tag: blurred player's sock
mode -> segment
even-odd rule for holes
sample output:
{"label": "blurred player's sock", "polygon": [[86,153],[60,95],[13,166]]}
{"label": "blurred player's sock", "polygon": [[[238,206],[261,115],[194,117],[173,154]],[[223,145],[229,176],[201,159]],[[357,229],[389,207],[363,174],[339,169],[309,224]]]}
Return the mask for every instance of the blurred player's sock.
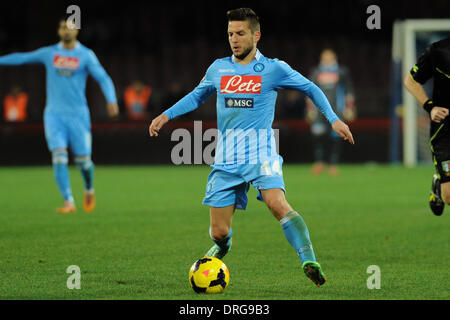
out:
{"label": "blurred player's sock", "polygon": [[282,227],[285,235],[288,241],[298,254],[300,259],[303,263],[307,261],[311,261],[312,262],[316,261],[315,255],[313,249],[309,236],[309,232],[307,227],[304,221],[300,215],[295,211],[291,211],[284,217],[279,221]]}
{"label": "blurred player's sock", "polygon": [[205,256],[214,257],[221,259],[228,253],[231,247],[232,243],[232,228],[230,228],[229,234],[223,239],[218,240],[212,237],[211,234],[211,227],[209,232],[211,238],[215,243],[215,245],[209,249]]}
{"label": "blurred player's sock", "polygon": [[88,192],[93,193],[94,168],[94,165],[92,161],[90,156],[84,156],[80,157],[75,157],[75,163],[78,167],[79,168],[83,178],[85,186],[85,190]]}
{"label": "blurred player's sock", "polygon": [[54,151],[52,154],[52,161],[55,180],[56,180],[59,190],[65,201],[67,201],[73,204],[74,202],[70,185],[70,180],[68,168],[68,155],[67,151]]}

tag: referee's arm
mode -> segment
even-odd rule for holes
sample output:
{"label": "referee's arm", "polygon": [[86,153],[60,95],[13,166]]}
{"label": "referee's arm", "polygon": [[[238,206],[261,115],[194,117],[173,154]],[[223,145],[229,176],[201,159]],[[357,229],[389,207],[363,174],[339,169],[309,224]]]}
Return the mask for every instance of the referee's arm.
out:
{"label": "referee's arm", "polygon": [[411,94],[416,100],[419,104],[423,106],[424,104],[429,98],[425,91],[423,87],[419,82],[415,81],[410,73],[408,73],[405,78],[404,81],[404,86]]}
{"label": "referee's arm", "polygon": [[[404,84],[405,88],[409,91],[420,105],[424,106],[426,102],[428,102],[429,98],[424,89],[421,83],[415,81],[411,73],[408,73],[404,80]],[[438,123],[445,119],[449,114],[449,109],[433,105],[429,111],[431,120]]]}

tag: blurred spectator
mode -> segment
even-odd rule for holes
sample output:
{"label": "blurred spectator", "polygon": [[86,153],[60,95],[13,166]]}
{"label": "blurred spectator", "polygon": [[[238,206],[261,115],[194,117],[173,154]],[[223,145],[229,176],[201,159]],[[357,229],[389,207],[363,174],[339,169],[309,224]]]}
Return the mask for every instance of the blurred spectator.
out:
{"label": "blurred spectator", "polygon": [[149,117],[148,105],[150,97],[152,93],[152,89],[149,85],[145,85],[141,82],[136,80],[131,83],[125,90],[124,95],[124,99],[127,117],[131,120],[147,120],[151,117]]}
{"label": "blurred spectator", "polygon": [[27,111],[28,97],[27,93],[23,92],[19,86],[13,86],[8,94],[4,97],[4,118],[5,122],[25,122],[27,119]]}
{"label": "blurred spectator", "polygon": [[[338,64],[336,53],[330,49],[326,49],[321,52],[319,65],[313,71],[310,78],[324,93],[338,116],[346,121],[353,121],[356,116],[354,101],[353,87],[348,70],[347,68]],[[311,132],[313,137],[313,141],[315,162],[312,169],[312,174],[319,175],[325,168],[327,161],[330,165],[329,170],[329,175],[336,175],[340,172],[336,166],[339,160],[341,151],[341,139],[331,128],[326,119],[313,104],[311,100],[307,97],[306,106],[307,104],[306,117],[311,124]],[[329,151],[328,157],[326,154],[328,149]]]}

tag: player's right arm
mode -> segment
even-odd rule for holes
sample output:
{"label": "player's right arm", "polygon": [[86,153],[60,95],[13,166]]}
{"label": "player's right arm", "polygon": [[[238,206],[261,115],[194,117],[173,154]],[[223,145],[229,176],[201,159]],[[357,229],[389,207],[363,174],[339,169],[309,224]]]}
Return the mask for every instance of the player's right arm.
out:
{"label": "player's right arm", "polygon": [[170,120],[194,110],[213,94],[216,90],[212,81],[211,66],[206,73],[206,74],[197,87],[192,91],[181,99],[174,105],[170,108],[166,110],[160,115],[153,120],[150,125],[149,130],[150,136],[157,136],[160,129]]}
{"label": "player's right arm", "polygon": [[[307,121],[309,122],[313,122],[317,119],[318,115],[318,111],[311,99],[306,95],[305,94],[306,104],[306,112],[305,116]],[[316,67],[310,75],[309,78],[314,84],[317,80],[318,70]]]}
{"label": "player's right arm", "polygon": [[116,117],[119,113],[119,108],[117,104],[117,100],[114,85],[112,80],[100,63],[97,57],[93,51],[89,49],[87,56],[88,56],[87,63],[87,69],[89,72],[94,78],[98,82],[107,102],[107,111],[110,117]]}
{"label": "player's right arm", "polygon": [[426,111],[429,112],[431,120],[438,123],[445,119],[449,114],[449,109],[435,106],[433,102],[428,96],[423,87],[423,84],[427,82],[433,75],[433,67],[431,57],[432,45],[419,57],[418,61],[406,76],[404,80],[404,86],[411,94],[419,104],[423,106]]}
{"label": "player's right arm", "polygon": [[19,53],[13,53],[5,55],[0,57],[0,65],[11,65],[9,66],[28,64],[39,63],[43,63],[46,55],[46,47],[29,52]]}

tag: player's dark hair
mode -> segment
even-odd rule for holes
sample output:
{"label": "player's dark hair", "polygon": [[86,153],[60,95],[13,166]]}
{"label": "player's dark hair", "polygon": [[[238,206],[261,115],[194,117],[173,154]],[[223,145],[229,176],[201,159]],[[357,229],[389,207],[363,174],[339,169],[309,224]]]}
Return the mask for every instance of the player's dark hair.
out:
{"label": "player's dark hair", "polygon": [[322,54],[324,52],[327,51],[331,52],[335,55],[337,55],[336,51],[333,47],[327,46],[328,47],[324,47],[321,51]]}
{"label": "player's dark hair", "polygon": [[66,22],[67,18],[68,17],[62,16],[57,20],[57,30],[60,26],[62,21],[63,22]]}
{"label": "player's dark hair", "polygon": [[257,31],[260,31],[260,27],[259,18],[255,12],[252,9],[248,8],[237,8],[239,9],[235,9],[227,11],[227,17],[229,22],[232,21],[248,21],[250,29],[253,33]]}

